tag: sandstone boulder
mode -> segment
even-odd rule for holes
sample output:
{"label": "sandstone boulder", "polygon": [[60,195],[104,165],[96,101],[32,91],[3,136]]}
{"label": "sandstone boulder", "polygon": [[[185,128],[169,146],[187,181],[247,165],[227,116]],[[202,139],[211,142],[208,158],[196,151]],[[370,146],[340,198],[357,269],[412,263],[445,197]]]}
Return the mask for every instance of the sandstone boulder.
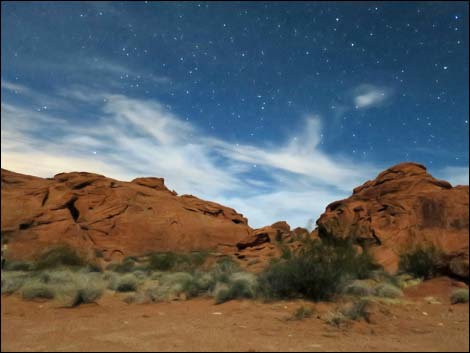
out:
{"label": "sandstone boulder", "polygon": [[167,189],[162,178],[139,178],[129,182],[123,182],[92,173],[62,173],[47,179],[24,175],[1,169],[1,225],[2,237],[8,241],[8,257],[15,259],[31,259],[51,245],[62,243],[67,243],[87,253],[101,253],[107,261],[131,255],[138,256],[157,251],[184,251],[232,247],[252,232],[245,217],[234,210],[215,203],[202,200],[190,195],[177,196],[176,192]]}
{"label": "sandstone boulder", "polygon": [[375,180],[369,181],[354,189],[352,196],[344,200],[334,202],[327,206],[325,213],[317,221],[319,237],[348,238],[363,246],[368,247],[379,263],[391,272],[395,272],[398,267],[400,253],[405,252],[417,245],[433,244],[444,252],[450,274],[468,278],[469,272],[468,262],[469,242],[469,186],[452,186],[449,182],[436,179],[429,174],[424,166],[414,163],[402,163],[390,168],[379,174]]}

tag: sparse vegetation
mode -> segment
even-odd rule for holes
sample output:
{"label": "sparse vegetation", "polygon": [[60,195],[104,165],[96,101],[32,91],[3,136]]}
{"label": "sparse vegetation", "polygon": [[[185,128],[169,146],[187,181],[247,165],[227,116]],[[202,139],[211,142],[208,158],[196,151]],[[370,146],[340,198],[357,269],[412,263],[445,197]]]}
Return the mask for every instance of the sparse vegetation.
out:
{"label": "sparse vegetation", "polygon": [[55,268],[62,266],[79,267],[86,265],[86,261],[73,249],[67,245],[61,245],[54,247],[47,250],[40,256],[35,265],[35,269],[40,270]]}
{"label": "sparse vegetation", "polygon": [[32,271],[34,268],[34,264],[30,262],[20,261],[12,261],[6,260],[8,261],[5,261],[3,269],[7,271]]}
{"label": "sparse vegetation", "polygon": [[426,246],[417,246],[410,251],[404,252],[400,255],[399,268],[401,271],[411,274],[417,278],[429,279],[438,276],[442,271],[442,253],[439,249],[432,245],[428,245]]}
{"label": "sparse vegetation", "polygon": [[37,298],[48,299],[53,299],[55,296],[55,292],[53,287],[49,285],[45,284],[45,283],[38,279],[34,279],[30,281],[26,281],[23,285],[21,289],[21,295],[24,299],[28,300],[32,300]]}
{"label": "sparse vegetation", "polygon": [[217,282],[216,286],[214,290],[213,295],[217,304],[218,304],[234,299],[251,298],[255,298],[258,293],[258,282],[256,276],[250,273],[242,272],[232,273],[227,282]]}
{"label": "sparse vegetation", "polygon": [[22,272],[2,272],[1,281],[1,295],[7,295],[12,294],[18,291],[22,286],[27,279],[27,275]]}
{"label": "sparse vegetation", "polygon": [[343,293],[349,295],[363,297],[370,296],[374,294],[374,290],[375,282],[370,280],[354,280],[347,284],[344,288]]}
{"label": "sparse vegetation", "polygon": [[363,319],[367,322],[370,322],[370,302],[364,298],[360,300],[356,301],[351,304],[347,305],[341,309],[341,313],[345,316],[343,317],[356,321]]}
{"label": "sparse vegetation", "polygon": [[361,300],[351,302],[343,305],[334,311],[328,313],[324,316],[324,320],[329,324],[336,327],[340,327],[346,323],[351,320],[356,321],[363,320],[369,323],[370,321],[370,302],[365,299],[359,299]]}
{"label": "sparse vegetation", "polygon": [[114,277],[110,282],[110,288],[116,291],[121,292],[129,292],[136,291],[138,286],[138,279],[132,274],[124,274],[126,275]]}
{"label": "sparse vegetation", "polygon": [[149,270],[170,271],[170,270],[177,271],[191,271],[203,265],[209,253],[207,252],[201,251],[199,252],[194,252],[187,254],[179,254],[170,252],[162,253],[154,253],[150,255],[148,267]]}
{"label": "sparse vegetation", "polygon": [[403,296],[403,293],[400,288],[388,283],[383,283],[378,285],[378,286],[374,288],[374,295],[379,297],[388,298],[397,298]]}
{"label": "sparse vegetation", "polygon": [[289,259],[271,264],[261,277],[261,283],[267,297],[276,298],[288,298],[303,297],[314,300],[329,300],[342,290],[347,281],[354,279],[363,279],[368,277],[373,270],[378,268],[366,252],[359,254],[349,243],[334,241],[328,242],[312,241],[307,243]]}
{"label": "sparse vegetation", "polygon": [[453,304],[464,303],[468,303],[469,301],[469,289],[467,288],[461,288],[453,291],[451,295],[451,303]]}
{"label": "sparse vegetation", "polygon": [[313,309],[311,307],[301,306],[295,310],[292,316],[292,319],[295,320],[302,320],[311,317],[313,313]]}

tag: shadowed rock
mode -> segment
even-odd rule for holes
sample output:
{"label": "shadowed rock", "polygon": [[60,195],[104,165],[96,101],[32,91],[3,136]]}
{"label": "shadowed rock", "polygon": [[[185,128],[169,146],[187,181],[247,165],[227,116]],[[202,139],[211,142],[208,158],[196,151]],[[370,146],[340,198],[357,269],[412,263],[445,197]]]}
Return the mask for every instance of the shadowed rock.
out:
{"label": "shadowed rock", "polygon": [[377,260],[389,271],[394,272],[398,269],[399,255],[417,245],[432,244],[444,251],[449,272],[461,277],[468,277],[469,225],[469,186],[452,186],[448,182],[436,179],[429,174],[424,166],[414,163],[402,163],[388,169],[378,175],[376,179],[369,181],[354,189],[352,196],[344,200],[334,202],[327,206],[325,211],[317,221],[319,237],[348,238],[361,245],[368,247]]}

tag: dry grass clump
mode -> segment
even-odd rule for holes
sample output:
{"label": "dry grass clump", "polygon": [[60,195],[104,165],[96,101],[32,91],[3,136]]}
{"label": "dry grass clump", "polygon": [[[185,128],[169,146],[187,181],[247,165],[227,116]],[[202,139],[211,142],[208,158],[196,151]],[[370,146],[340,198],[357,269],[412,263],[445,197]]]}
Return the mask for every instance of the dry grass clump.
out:
{"label": "dry grass clump", "polygon": [[464,303],[468,303],[469,301],[469,289],[467,288],[461,288],[453,291],[451,295],[451,303],[453,304]]}
{"label": "dry grass clump", "polygon": [[388,298],[395,298],[402,297],[403,293],[400,288],[388,283],[383,283],[381,284],[380,284],[374,288],[374,295],[379,297]]}
{"label": "dry grass clump", "polygon": [[96,273],[81,273],[64,269],[59,270],[49,270],[41,272],[29,273],[2,273],[2,294],[6,293],[11,294],[16,292],[20,294],[22,298],[26,300],[41,299],[57,299],[65,306],[69,307],[78,305],[82,303],[87,303],[94,302],[102,296],[104,289],[104,283],[100,274]]}
{"label": "dry grass clump", "polygon": [[295,320],[303,320],[307,318],[309,318],[313,315],[314,311],[311,307],[307,307],[302,305],[296,309],[292,315],[292,319]]}
{"label": "dry grass clump", "polygon": [[24,283],[27,279],[29,275],[23,272],[13,271],[6,272],[2,272],[1,279],[1,295],[9,295],[14,293],[18,291],[22,287]]}
{"label": "dry grass clump", "polygon": [[345,304],[334,311],[328,313],[324,316],[324,320],[329,324],[333,326],[338,327],[348,323],[350,321],[356,321],[363,320],[369,323],[371,314],[370,307],[370,301],[365,299],[360,299],[362,300],[355,301]]}

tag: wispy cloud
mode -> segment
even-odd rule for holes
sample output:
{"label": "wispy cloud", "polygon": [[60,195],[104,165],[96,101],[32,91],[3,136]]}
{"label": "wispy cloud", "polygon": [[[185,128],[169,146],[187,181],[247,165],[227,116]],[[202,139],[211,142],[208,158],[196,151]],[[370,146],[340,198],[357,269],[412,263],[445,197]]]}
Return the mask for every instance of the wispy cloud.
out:
{"label": "wispy cloud", "polygon": [[460,185],[469,185],[469,167],[464,167],[448,166],[436,172],[437,177],[441,178],[450,182],[453,186]]}
{"label": "wispy cloud", "polygon": [[380,87],[369,84],[363,84],[355,88],[354,93],[353,101],[356,109],[363,109],[371,107],[377,106],[383,103],[389,98],[391,93],[390,89],[384,87]]}
{"label": "wispy cloud", "polygon": [[[209,135],[202,130],[168,111],[156,101],[137,99],[122,95],[93,90],[85,91],[75,87],[73,95],[68,94],[68,99],[80,104],[87,102],[93,105],[98,117],[90,128],[87,122],[70,116],[56,117],[46,110],[39,112],[25,106],[2,103],[2,166],[20,172],[47,177],[62,171],[84,170],[100,173],[116,178],[128,180],[138,176],[149,175],[165,177],[169,186],[181,193],[191,193],[232,206],[248,216],[252,225],[261,226],[284,218],[295,225],[305,225],[308,219],[317,217],[326,204],[350,193],[352,187],[375,174],[375,167],[330,156],[320,150],[319,144],[322,128],[319,116],[306,117],[299,133],[288,138],[276,147],[231,143]],[[37,93],[30,89],[28,93],[29,97]]]}
{"label": "wispy cloud", "polygon": [[[38,111],[20,101],[2,103],[2,136],[1,157],[2,167],[24,173],[46,177],[62,171],[90,171],[125,180],[147,175],[164,177],[168,186],[180,193],[189,193],[233,207],[247,216],[252,226],[258,227],[285,219],[294,226],[305,226],[309,220],[317,218],[328,203],[349,196],[353,187],[375,176],[382,166],[358,162],[339,155],[331,155],[321,149],[320,140],[322,132],[321,118],[317,116],[307,116],[297,132],[280,143],[260,145],[232,143],[210,135],[201,128],[182,119],[154,100],[144,100],[96,89],[85,90],[81,85],[71,88],[58,90],[56,98],[60,100],[67,96],[67,104],[59,115],[46,109]],[[75,111],[68,106],[87,104],[93,108],[95,118],[92,125],[86,120],[77,118]],[[41,97],[41,93],[25,87],[22,91],[27,98],[34,101]],[[455,170],[449,169],[449,174],[455,174]]]}
{"label": "wispy cloud", "polygon": [[1,88],[6,90],[11,91],[17,94],[20,93],[24,93],[28,91],[29,89],[26,87],[22,85],[15,83],[3,80],[2,78],[1,80]]}

